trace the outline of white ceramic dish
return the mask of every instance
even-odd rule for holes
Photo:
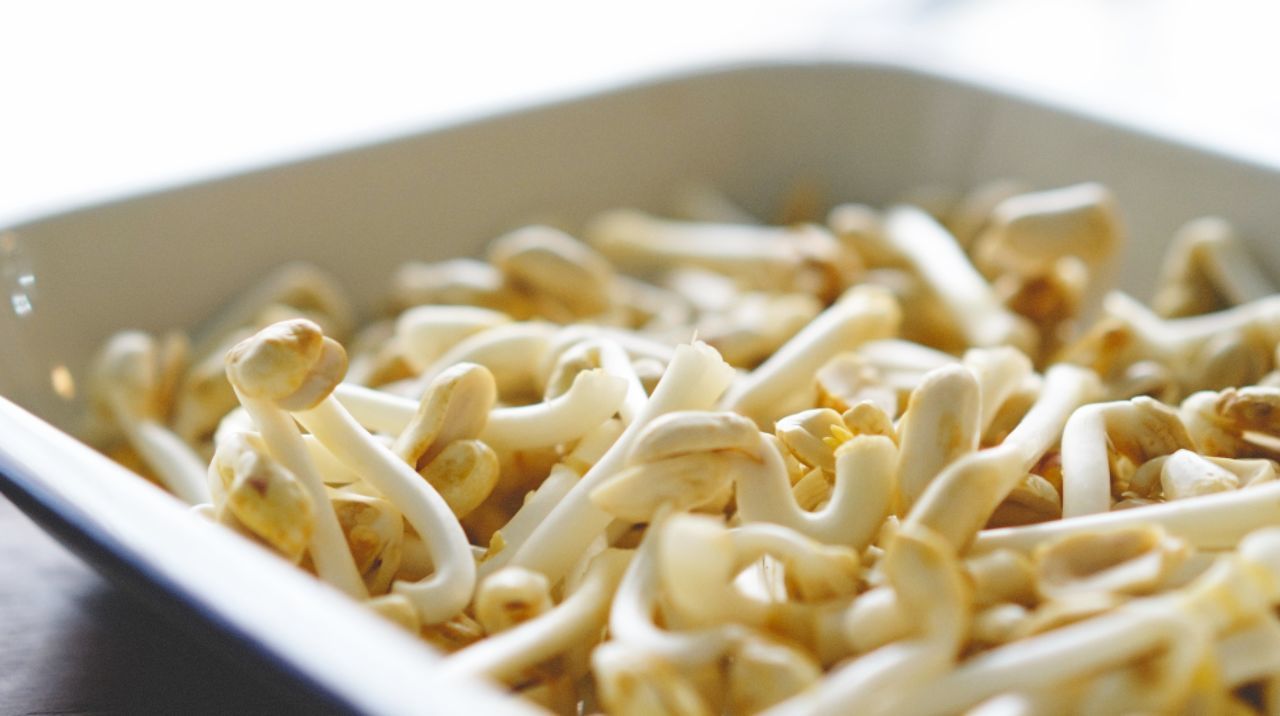
[[[571,226],[596,210],[622,204],[661,210],[678,180],[695,178],[711,182],[748,207],[771,208],[794,181],[807,178],[827,188],[827,197],[882,203],[923,182],[963,187],[988,178],[1010,175],[1044,187],[1093,178],[1110,185],[1118,196],[1131,236],[1122,260],[1121,285],[1145,298],[1166,238],[1183,220],[1213,212],[1233,219],[1265,265],[1280,268],[1279,172],[928,72],[863,62],[742,67],[683,76],[469,123],[326,156],[50,217],[0,233],[0,285],[8,298],[0,313],[0,395],[0,444],[0,488],[87,559],[182,619],[259,656],[332,705],[363,713],[520,710],[520,706],[477,684],[431,685],[433,654],[333,592],[187,513],[173,500],[56,430],[75,430],[82,405],[85,363],[104,337],[121,328],[162,329],[191,326],[269,268],[289,259],[308,258],[336,274],[366,307],[378,300],[393,267],[402,261],[474,253],[486,240],[521,222],[550,215]]]

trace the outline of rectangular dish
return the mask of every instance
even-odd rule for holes
[[[1130,234],[1117,276],[1121,287],[1146,298],[1166,239],[1183,221],[1208,212],[1230,216],[1268,269],[1280,268],[1280,221],[1273,204],[1280,191],[1280,172],[918,68],[862,62],[764,64],[693,73],[430,131],[316,158],[70,212],[0,231],[0,281],[7,297],[0,318],[0,489],[97,567],[208,636],[256,654],[307,690],[342,709],[363,713],[525,710],[482,684],[431,685],[431,652],[329,590],[186,512],[178,503],[72,439],[83,409],[86,364],[94,349],[110,334],[125,327],[158,330],[192,326],[271,267],[291,259],[310,259],[337,276],[365,309],[374,306],[393,267],[406,260],[474,254],[485,241],[522,222],[548,219],[573,227],[594,211],[621,204],[660,210],[680,180],[708,181],[747,207],[769,212],[796,181],[822,186],[826,199],[886,203],[921,183],[963,187],[1006,175],[1043,187],[1091,179],[1110,185],[1119,199]]]

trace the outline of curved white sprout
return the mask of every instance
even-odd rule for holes
[[[610,308],[612,303],[611,289],[615,284],[614,267],[593,249],[562,231],[548,226],[528,225],[514,230],[492,241],[488,246],[487,259],[503,273],[504,283],[534,305],[536,312],[568,317],[597,316]]]
[[[770,427],[775,419],[790,412],[788,407],[812,392],[813,376],[824,363],[838,353],[852,349],[868,341],[890,337],[896,333],[901,319],[901,312],[896,301],[887,290],[877,286],[861,285],[853,288],[788,341],[762,364],[732,387],[722,401],[723,408],[744,414],[753,419],[763,428]]]
[[[628,396],[628,386],[625,380],[597,369],[579,372],[567,393],[550,400],[525,406],[492,409],[478,438],[496,449],[518,450],[555,445],[577,439],[614,415],[623,405]],[[419,410],[417,401],[377,390],[344,383],[335,388],[335,397],[364,426],[380,432],[396,434],[404,430]]]
[[[549,584],[543,575],[518,568],[510,568],[498,572],[488,578],[481,578],[474,600],[474,610],[477,620],[489,635],[499,633],[544,613],[553,607]]]
[[[680,410],[703,410],[712,406],[731,381],[734,372],[712,348],[700,343],[678,347],[675,357],[642,411],[607,452],[556,506],[517,552],[511,563],[541,572],[554,582],[564,576],[594,538],[604,530],[612,519],[610,515],[591,503],[589,496],[594,489],[610,479],[623,465],[636,436],[657,416]]]
[[[822,543],[848,545],[860,549],[870,543],[891,507],[893,496],[893,477],[899,451],[892,440],[885,436],[860,435],[841,445],[836,451],[835,487],[828,505],[819,512],[808,512],[799,507],[792,492],[785,465],[777,449],[762,437],[758,452],[762,458],[760,463],[745,463],[735,473],[739,514],[745,522],[770,522],[785,526]]]
[[[322,335],[319,327],[309,321],[297,320],[274,324],[237,346],[228,356],[228,374],[245,407],[257,423],[269,448],[274,444],[286,445],[285,456],[275,455],[288,468],[299,474],[291,462],[310,472],[311,477],[301,477],[305,484],[322,484],[295,426],[278,402],[340,461],[393,502],[426,543],[435,572],[418,583],[397,582],[392,589],[412,601],[422,622],[430,624],[452,618],[469,603],[476,579],[475,565],[465,533],[443,498],[408,464],[363,429],[330,394],[340,380],[346,364],[342,347]],[[316,533],[321,533],[319,514]],[[344,541],[343,552],[350,558]]]
[[[904,713],[935,714],[952,713],[1004,691],[1032,689],[1066,681],[1109,665],[1118,664],[1162,647],[1174,652],[1196,649],[1197,640],[1225,634],[1271,615],[1280,597],[1280,529],[1273,526],[1252,533],[1239,543],[1237,553],[1222,557],[1184,589],[1177,592],[1135,600],[1102,615],[1002,646],[974,657],[928,689],[906,694],[894,706]]]
[[[980,234],[974,246],[974,252],[984,264],[1007,267],[1020,273],[1034,272],[1064,256],[1076,257],[1095,267],[1113,254],[1121,242],[1123,234],[1112,193],[1102,184],[1088,182],[1049,190],[1017,194],[1004,199],[992,209],[986,229]]]
[[[1029,552],[1038,545],[1058,539],[1066,535],[1142,525],[1158,525],[1171,535],[1182,538],[1195,547],[1207,550],[1230,550],[1250,532],[1275,523],[1280,512],[1280,482],[1272,481],[1252,487],[1130,509],[1087,515],[1032,525],[987,530],[980,532],[973,545],[974,552],[984,552],[1001,548]]]
[[[779,716],[787,714],[875,714],[914,713],[892,709],[892,702],[902,694],[920,690],[952,668],[967,635],[971,596],[951,547],[946,541],[925,529],[906,527],[894,540],[885,557],[885,573],[890,585],[898,596],[914,632],[910,638],[879,648],[836,669],[821,683],[767,712]]]
[[[404,357],[417,371],[423,371],[432,365],[440,356],[466,338],[494,327],[511,323],[511,318],[502,312],[471,306],[428,305],[411,308],[400,314],[395,323],[395,338]]]
[[[991,425],[1000,409],[1025,383],[1033,374],[1032,362],[1025,354],[1013,347],[972,348],[964,354],[963,365],[973,372],[979,386],[981,413],[979,420],[980,432],[985,432]]]
[[[544,358],[544,365],[548,371],[560,354],[577,343],[589,340],[604,339],[616,343],[633,359],[638,360],[642,358],[652,359],[666,365],[674,358],[676,346],[653,338],[645,334],[611,327],[585,324],[576,324],[562,327],[551,340],[550,345]]]
[[[860,561],[856,550],[818,543],[780,525],[764,523],[750,523],[727,529],[719,518],[689,514],[675,514],[667,519],[659,535],[659,571],[666,607],[666,622],[669,627],[698,628],[734,623],[760,629],[769,627],[771,605],[769,601],[749,596],[734,585],[734,578],[743,570],[767,555],[784,566],[788,582],[803,601],[816,601],[847,596],[856,591],[861,570]]]
[[[603,338],[598,341],[601,367],[604,371],[625,381],[626,391],[622,405],[618,409],[618,414],[625,424],[630,424],[642,411],[649,398],[633,364],[623,348],[616,342],[607,338]]]
[[[973,266],[956,241],[947,231],[925,212],[911,206],[899,206],[891,209],[885,214],[884,231],[888,240],[940,299],[970,345],[980,347],[1010,345],[1028,351],[1033,345],[1035,332],[1027,321],[1003,306],[990,285]]]
[[[928,688],[904,695],[894,705],[900,712],[932,716],[953,713],[1003,692],[1029,690],[1051,685],[1105,666],[1123,663],[1136,656],[1176,641],[1185,636],[1192,625],[1189,620],[1174,613],[1156,612],[1135,614],[1125,608],[1108,614],[997,648],[971,658],[955,670],[931,683]]]
[[[907,409],[898,424],[901,446],[896,472],[896,482],[904,511],[916,502],[931,482],[947,465],[977,449],[981,430],[982,404],[979,384],[971,371],[959,364],[951,364],[929,372],[911,395]]]
[[[930,643],[917,640],[907,640],[883,647],[858,659],[828,675],[819,687],[787,701],[765,712],[769,716],[800,716],[808,714],[876,714],[891,713],[884,705],[885,699],[893,692],[920,687],[946,669],[950,659]]]
[[[303,435],[303,440],[311,459],[327,485],[336,486],[355,484],[360,482],[360,475],[349,469],[339,461],[312,435]],[[237,407],[222,418],[214,435],[214,446],[220,445],[239,433],[257,433],[252,419],[243,407]],[[383,439],[389,448],[391,444],[390,439]]]
[[[1274,344],[1280,336],[1280,296],[1272,295],[1217,312],[1183,318],[1163,319],[1128,294],[1114,290],[1104,299],[1104,309],[1107,314],[1124,322],[1135,334],[1143,348],[1152,357],[1171,362],[1188,359],[1194,350],[1221,334],[1255,328],[1268,337],[1268,343]]]
[[[624,381],[626,385],[626,397],[617,411],[624,423],[629,424],[639,413],[649,398],[628,353],[618,342],[603,334],[595,337],[582,338],[573,343],[563,346],[554,343],[548,354],[548,358],[555,358],[551,369],[546,371],[553,379],[559,371],[569,368],[565,361],[590,364],[573,366],[579,368],[584,367],[597,368]],[[548,392],[553,387],[548,383]]]
[[[958,200],[946,218],[945,224],[960,244],[968,250],[972,250],[973,244],[990,222],[993,210],[1005,200],[1025,193],[1032,188],[1019,181],[1006,178],[997,178],[974,185]]]
[[[470,646],[446,658],[440,666],[442,677],[448,679],[482,675],[508,682],[524,670],[596,636],[606,621],[612,597],[632,556],[628,551],[608,550],[594,558],[582,583],[558,605],[540,615]]]
[[[1276,287],[1264,274],[1228,221],[1219,217],[1207,216],[1194,219],[1180,227],[1171,240],[1160,273],[1159,287],[1152,301],[1155,312],[1166,317],[1197,314],[1222,299],[1233,305],[1254,301],[1276,293]]]
[[[572,452],[561,462],[554,466],[546,479],[525,500],[521,507],[494,536],[493,545],[479,566],[479,574],[483,577],[504,567],[538,526],[579,480],[584,472],[600,459],[621,434],[625,426],[617,418],[604,422],[582,438]]]
[[[376,441],[330,396],[311,409],[293,412],[294,417],[350,469],[359,473],[364,480],[393,502],[427,545],[435,571],[423,581],[414,583],[395,582],[393,591],[406,597],[414,604],[423,623],[432,624],[451,618],[464,608],[471,597],[476,577],[475,565],[467,538],[446,502],[412,467],[400,459],[386,446]]]
[[[288,389],[271,390],[271,374],[289,371],[291,354],[298,351],[290,322],[271,326],[234,347],[227,357],[227,375],[242,406],[257,428],[271,456],[300,480],[315,507],[315,526],[307,549],[320,577],[350,595],[362,599],[367,597],[367,589],[357,568],[329,499],[323,479],[314,464],[297,425],[278,401],[291,396],[278,394]],[[298,332],[319,334],[319,327],[309,322],[299,321],[307,325]],[[316,350],[332,353],[336,349],[326,345]],[[329,358],[340,362],[345,365],[345,358]],[[319,362],[313,355],[308,363]]]
[[[447,350],[419,375],[414,393],[419,396],[431,382],[443,372],[461,362],[475,363],[490,369],[497,381],[500,394],[538,388],[538,367],[542,362],[557,328],[552,324],[540,322],[518,322],[498,325],[465,338]]]
[[[599,214],[585,230],[587,240],[605,255],[622,265],[641,270],[695,266],[734,276],[753,287],[770,290],[789,290],[805,283],[815,258],[836,264],[851,261],[837,254],[840,245],[824,227],[806,225],[786,227],[686,222],[663,220],[633,209],[618,209]]]
[[[657,611],[661,579],[658,562],[658,535],[663,518],[659,516],[651,526],[624,576],[613,601],[608,622],[612,639],[630,649],[655,656],[677,666],[695,667],[714,662],[743,642],[750,632],[745,627],[734,623],[684,631],[672,631],[660,628],[653,620]]]
[[[967,546],[1001,502],[1019,483],[1040,458],[1057,442],[1070,415],[1077,407],[1093,398],[1100,390],[1097,377],[1092,371],[1067,364],[1059,364],[1049,369],[1040,395],[1022,420],[1000,445],[966,455],[950,465],[930,483],[929,487],[907,515],[906,524],[919,524],[937,531],[959,548]]]
[[[568,392],[545,403],[518,407],[494,409],[490,414],[488,423],[479,438],[498,449],[517,450],[559,444],[579,438],[611,417],[624,405],[629,387],[626,381],[601,370],[591,370],[578,373]]]
[[[1149,398],[1140,397],[1133,400],[1085,405],[1076,410],[1066,424],[1061,439],[1062,467],[1062,518],[1068,518],[1109,511],[1111,507],[1112,484],[1109,452],[1113,449],[1133,455],[1135,464],[1193,446],[1191,439],[1174,410]]]
[[[145,333],[131,331],[116,334],[99,354],[93,369],[95,388],[99,400],[103,403],[130,444],[170,491],[180,499],[192,505],[207,503],[211,500],[204,464],[191,448],[154,416],[148,406],[154,401],[156,345],[153,339]]]
[[[856,653],[864,653],[909,635],[912,625],[899,603],[896,592],[886,584],[872,588],[857,597],[845,613],[842,627],[846,640]]]
[[[949,354],[921,344],[897,338],[885,338],[866,342],[856,349],[857,354],[886,374],[898,371],[923,374],[948,364],[956,362],[956,358]]]

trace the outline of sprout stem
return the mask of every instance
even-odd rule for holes
[[[758,464],[739,460],[740,467],[737,471],[737,502],[740,515],[745,522],[769,522],[783,525],[822,543],[847,545],[860,549],[870,543],[891,506],[894,492],[893,477],[898,454],[893,442],[887,437],[866,435],[856,437],[840,449],[836,456],[836,473],[834,489],[828,505],[819,512],[807,512],[799,507],[792,492],[785,466],[777,450],[762,439],[761,453],[764,460]]]
[[[1208,550],[1233,550],[1243,537],[1252,531],[1276,523],[1280,516],[1280,482],[1268,482],[1252,487],[1130,509],[1086,515],[1032,525],[986,530],[979,534],[973,545],[974,552],[984,552],[1004,548],[1030,553],[1037,545],[1069,535],[1084,532],[1104,531],[1142,525],[1158,525],[1174,536],[1181,537],[1197,548]]]
[[[712,406],[732,380],[734,372],[712,348],[701,343],[677,347],[676,355],[642,411],[607,452],[583,477],[535,530],[526,543],[519,548],[511,564],[541,572],[554,582],[563,577],[581,556],[587,547],[612,521],[611,515],[592,504],[590,497],[592,491],[618,473],[625,464],[626,456],[639,433],[657,416],[680,410],[706,410]]]
[[[509,682],[519,676],[523,671],[575,646],[597,637],[608,616],[610,601],[631,558],[630,552],[611,550],[595,557],[582,584],[560,604],[543,614],[468,647],[445,659],[441,667],[447,678],[483,676]]]
[[[724,398],[723,407],[750,417],[763,429],[771,428],[774,421],[783,415],[796,400],[811,393],[814,374],[831,358],[841,352],[851,350],[866,342],[891,337],[897,332],[901,317],[901,311],[892,296],[884,288],[862,285],[849,290],[835,303],[784,344],[762,364],[735,385]]]
[[[1097,378],[1090,370],[1060,363],[1047,372],[1041,394],[1021,421],[1000,445],[966,455],[948,466],[930,485],[907,515],[906,523],[926,526],[939,533],[959,549],[967,547],[1005,497],[1014,489],[1044,453],[1057,443],[1071,412],[1094,396],[1098,390]]]
[[[417,583],[396,582],[392,590],[409,598],[418,610],[421,620],[428,624],[438,623],[454,616],[466,606],[471,597],[476,577],[475,565],[465,533],[443,498],[406,463],[364,431],[333,397],[329,395],[312,409],[294,412],[295,417],[340,460],[396,505],[427,546],[435,571],[429,578]]]
[[[496,449],[519,450],[556,445],[579,438],[618,412],[628,397],[626,380],[598,369],[580,372],[567,392],[548,401],[531,405],[492,409],[479,439]],[[392,434],[401,433],[417,413],[418,405],[416,401],[374,389],[344,383],[335,388],[334,395],[359,423],[372,430]]]
[[[955,239],[939,224],[922,210],[908,206],[897,206],[886,213],[884,227],[887,240],[902,254],[930,288],[944,302],[970,346],[985,347],[1010,344],[1024,350],[1029,349],[1034,332],[1027,322],[1003,306],[992,288],[972,264]]]
[[[211,499],[205,467],[199,457],[173,432],[156,421],[124,414],[117,407],[117,421],[130,443],[147,464],[152,468],[168,490],[187,503],[193,505],[208,503]]]
[[[315,528],[308,546],[309,552],[320,578],[359,600],[367,598],[367,589],[358,571],[342,530],[331,504],[323,481],[312,460],[297,426],[284,410],[265,400],[250,398],[237,391],[238,398],[258,429],[270,455],[297,477],[311,498],[315,508]]]

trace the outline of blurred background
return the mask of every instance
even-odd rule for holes
[[[764,0],[659,0],[625,5],[584,0],[544,0],[534,3],[403,3],[225,2],[200,6],[162,2],[0,2],[0,225],[93,201],[349,145],[526,103],[575,94],[659,73],[766,58],[819,59],[859,56],[885,57],[938,67],[1268,163],[1280,163],[1280,96],[1274,74],[1280,66],[1279,4],[1256,0]]]
[[[578,94],[663,73],[767,59],[810,60],[871,57],[934,67],[1268,165],[1280,165],[1280,45],[1275,39],[1280,3],[1240,0],[794,0],[655,0],[627,5],[582,0],[544,0],[534,3],[412,3],[220,2],[196,7],[172,2],[0,2],[0,227],[75,206],[343,147],[530,103]],[[146,609],[109,586],[0,499],[0,713],[281,713],[306,708],[255,682],[249,667],[229,661],[154,619]]]

